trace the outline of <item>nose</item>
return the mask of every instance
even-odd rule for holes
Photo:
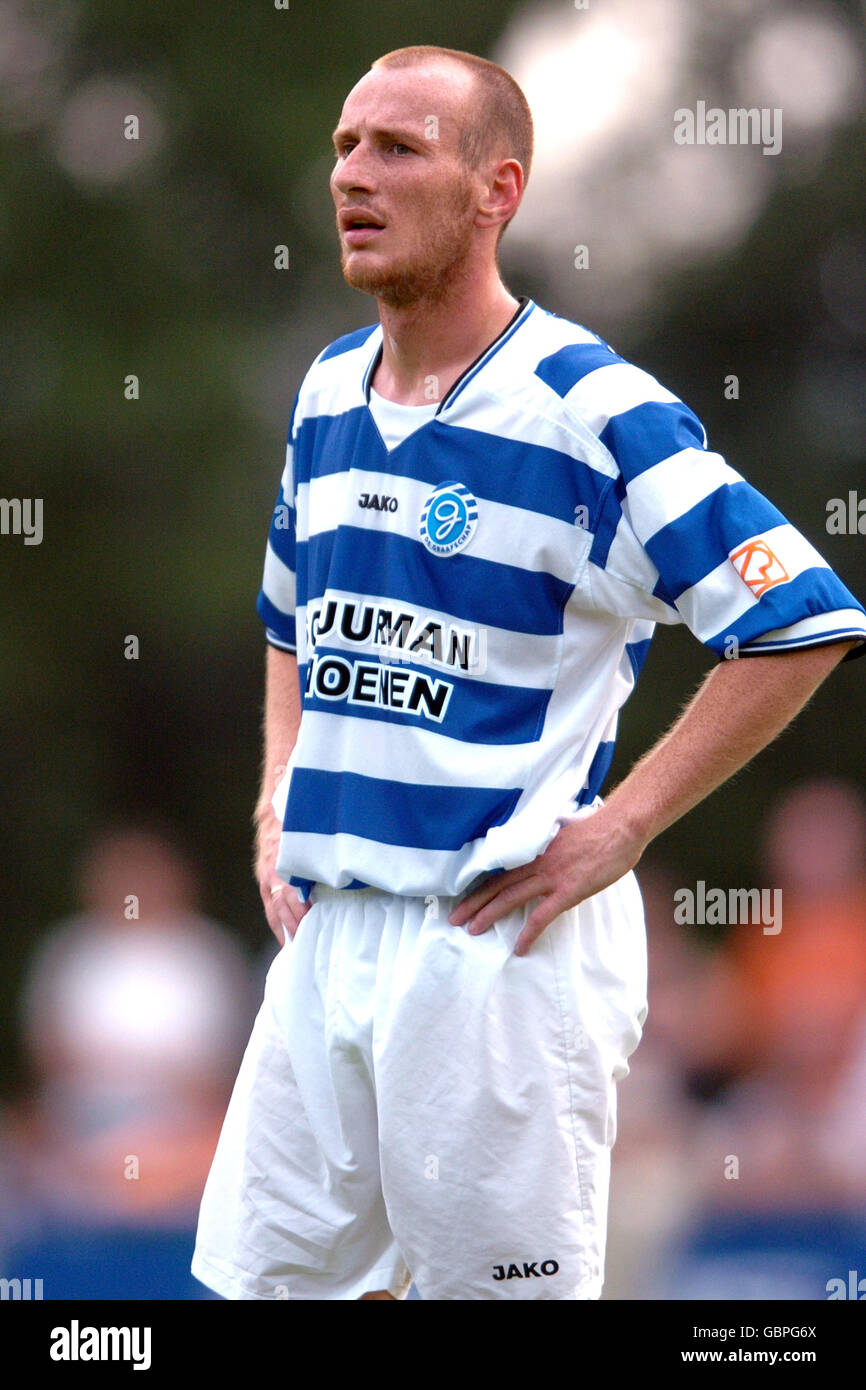
[[[358,190],[369,192],[374,191],[374,178],[369,154],[362,143],[357,143],[344,158],[338,160],[331,177],[332,187],[344,196]]]

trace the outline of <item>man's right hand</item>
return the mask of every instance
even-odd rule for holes
[[[276,873],[275,868],[282,826],[271,809],[265,812],[259,821],[256,843],[256,861],[255,872],[268,924],[282,948],[287,939],[293,939],[301,919],[309,909],[312,904],[302,902],[293,886],[285,883]]]

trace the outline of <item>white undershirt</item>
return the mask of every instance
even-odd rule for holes
[[[394,402],[382,396],[371,387],[370,392],[370,409],[386,447],[392,449],[435,415],[439,402],[435,401],[422,405],[406,405]]]

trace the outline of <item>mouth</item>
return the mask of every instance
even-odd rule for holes
[[[383,225],[371,215],[361,210],[350,210],[340,212],[339,222],[344,241],[348,246],[362,246],[375,239],[384,229]]]

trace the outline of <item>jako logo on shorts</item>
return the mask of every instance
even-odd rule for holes
[[[557,1261],[550,1259],[542,1262],[537,1267],[537,1262],[523,1262],[522,1269],[516,1264],[512,1263],[507,1266],[500,1264],[493,1267],[494,1271],[491,1277],[495,1280],[548,1276],[556,1274],[560,1269]]]

